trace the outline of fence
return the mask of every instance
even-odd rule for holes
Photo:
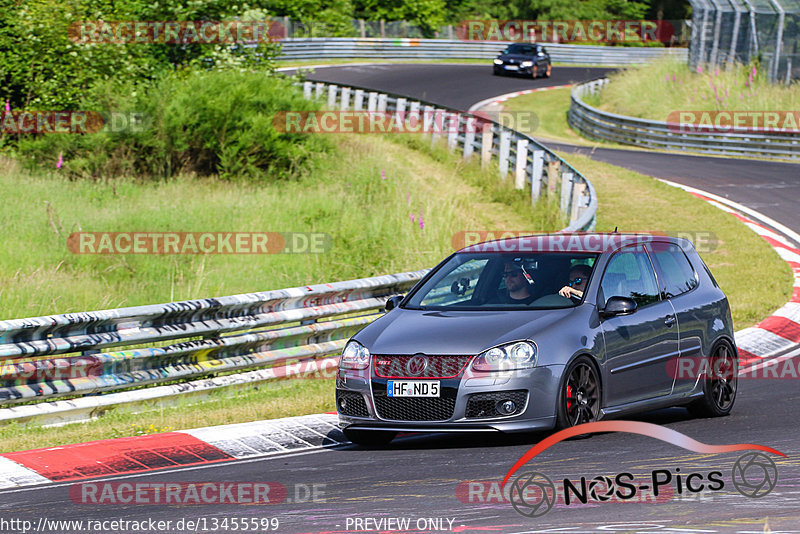
[[[598,79],[573,87],[568,115],[568,124],[586,138],[659,149],[674,150],[686,150],[710,154],[744,156],[783,159],[800,159],[800,136],[792,133],[753,133],[731,128],[731,133],[724,133],[712,128],[695,127],[695,131],[682,131],[681,125],[658,121],[628,117],[599,110],[585,103],[582,99],[589,94],[595,94],[608,83],[608,79]]]
[[[287,39],[282,41],[281,60],[318,60],[346,58],[393,59],[418,59],[423,60],[446,59],[484,59],[489,60],[497,56],[509,43],[503,42],[402,38],[394,39],[310,38],[308,39]],[[592,46],[544,43],[553,62],[572,64],[613,65],[643,63],[666,56],[676,57],[682,61],[687,61],[688,55],[686,48],[637,48],[613,46]]]
[[[0,422],[38,420],[53,424],[91,418],[115,406],[131,406],[203,394],[216,388],[241,386],[285,376],[297,375],[334,365],[346,339],[381,315],[387,298],[407,292],[427,271],[410,272],[327,284],[199,300],[89,312],[0,321],[0,407]],[[349,109],[363,109],[398,114],[426,110],[447,117],[456,128],[441,137],[452,150],[459,148],[466,159],[478,153],[485,164],[496,157],[503,177],[513,170],[516,188],[530,187],[532,201],[544,194],[558,194],[562,211],[570,217],[569,231],[594,229],[597,200],[591,183],[547,149],[529,137],[490,120],[479,134],[463,131],[467,121],[476,119],[475,115],[450,111],[401,97],[355,88],[305,82],[303,88],[305,97],[327,97],[330,108]],[[29,403],[41,400],[51,401],[67,396],[74,398],[53,402]]]
[[[693,26],[690,48],[690,66],[695,67],[707,64],[725,66],[734,62],[747,63],[753,62],[761,68],[770,81],[787,83],[800,77],[800,4],[795,0],[689,0],[692,6]]]

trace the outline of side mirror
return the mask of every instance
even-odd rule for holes
[[[397,295],[389,298],[386,302],[385,307],[385,311],[388,312],[397,307],[403,299],[405,297],[401,295]]]
[[[600,310],[600,315],[605,318],[622,315],[629,315],[635,312],[637,308],[637,303],[632,299],[626,297],[616,296],[608,298],[604,309]]]

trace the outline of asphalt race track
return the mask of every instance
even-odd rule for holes
[[[670,409],[644,415],[636,420],[659,423],[701,442],[716,445],[747,443],[766,445],[787,454],[785,458],[774,456],[778,472],[777,487],[763,498],[744,497],[733,485],[733,467],[742,453],[698,454],[653,438],[631,434],[610,433],[561,442],[548,449],[521,470],[545,473],[559,488],[562,481],[631,472],[639,492],[634,500],[591,498],[586,505],[558,501],[545,516],[526,518],[497,496],[497,483],[527,449],[547,435],[500,436],[467,434],[403,437],[386,449],[364,449],[353,446],[260,459],[114,478],[115,482],[269,481],[287,487],[286,501],[270,505],[189,505],[177,506],[76,504],[69,496],[70,482],[0,492],[0,518],[82,520],[178,520],[184,518],[278,518],[278,532],[433,532],[438,524],[446,531],[519,533],[526,532],[800,532],[800,432],[796,420],[800,391],[795,380],[740,380],[738,397],[732,415],[721,419],[692,419],[684,409]],[[592,157],[720,194],[759,210],[795,230],[800,230],[796,200],[800,191],[800,165],[598,149]],[[531,80],[493,77],[488,66],[462,65],[392,65],[321,68],[310,79],[350,84],[395,92],[463,109],[491,96],[539,86],[557,85],[601,76],[605,69],[555,68],[551,79]],[[711,471],[722,472],[723,488],[692,493],[682,481],[679,493],[677,475],[708,483]],[[662,486],[659,498],[642,487],[652,485],[655,470],[663,481],[669,472],[673,482]],[[371,522],[383,518],[410,519],[409,527]],[[308,498],[308,487],[318,489],[317,501]],[[220,528],[210,532],[234,531]]]

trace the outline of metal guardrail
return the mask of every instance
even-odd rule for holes
[[[428,270],[410,272],[304,287],[145,306],[0,321],[0,422],[37,420],[55,424],[90,418],[113,407],[133,406],[191,395],[200,396],[215,388],[242,386],[284,376],[294,376],[334,365],[346,339],[381,315],[387,298],[407,292]],[[422,111],[445,115],[459,127],[441,136],[452,150],[461,149],[464,159],[479,153],[485,164],[497,157],[502,176],[512,170],[517,188],[530,187],[532,201],[542,194],[559,194],[562,212],[570,216],[568,231],[593,229],[598,201],[591,183],[546,148],[525,135],[483,118],[488,127],[477,134],[462,129],[475,115],[444,110],[426,103],[358,88],[304,82],[305,97],[327,95],[329,107],[348,110],[352,94],[354,108],[392,113]]]
[[[496,57],[510,42],[402,38],[390,39],[368,38],[309,38],[305,39],[286,39],[281,41],[282,45],[280,60],[320,60],[342,58],[396,59],[491,59]],[[576,45],[544,43],[554,62],[573,64],[614,65],[644,63],[666,56],[675,57],[683,61],[688,61],[688,50],[684,48],[635,47]]]
[[[596,222],[597,198],[592,184],[572,167],[547,148],[529,136],[505,126],[479,111],[473,114],[439,107],[434,104],[393,94],[382,93],[365,88],[307,81],[302,84],[306,99],[327,99],[327,105],[330,110],[370,112],[385,114],[399,121],[409,120],[434,130],[431,134],[433,143],[440,137],[452,152],[460,149],[463,159],[467,160],[479,154],[484,166],[496,157],[501,177],[505,178],[511,171],[516,189],[529,189],[532,203],[544,195],[559,195],[561,212],[568,218],[569,224],[563,231],[593,230]],[[442,134],[432,127],[433,123],[446,125]],[[478,132],[476,123],[484,124]]]
[[[584,102],[583,98],[589,94],[595,94],[608,83],[608,79],[604,78],[574,86],[571,93],[571,101],[568,114],[568,124],[586,138],[657,149],[682,150],[721,155],[752,156],[780,159],[800,159],[800,135],[788,133],[757,133],[744,131],[738,132],[733,127],[730,133],[721,133],[710,128],[706,129],[697,128],[698,131],[682,131],[680,125],[657,121],[624,116],[599,110]]]
[[[387,298],[408,291],[427,272],[424,270],[342,282],[223,297],[99,311],[0,321],[0,406],[38,399],[52,399],[69,395],[94,394],[234,371],[240,371],[324,357],[341,351],[344,341],[365,325],[380,316]],[[134,348],[116,351],[106,350],[121,345]]]

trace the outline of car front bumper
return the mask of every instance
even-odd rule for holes
[[[384,414],[374,397],[379,394],[386,380],[363,376],[363,372],[339,370],[336,381],[337,394],[343,392],[349,398],[353,399],[353,392],[363,397],[365,412],[356,416],[343,413],[337,401],[340,427],[355,430],[382,430],[420,432],[497,431],[506,432],[519,432],[550,429],[555,426],[558,391],[564,366],[550,366],[483,375],[479,377],[463,377],[440,381],[444,389],[450,388],[455,400],[452,416],[439,420],[403,419],[389,418],[385,412],[391,398],[380,399]],[[468,417],[468,404],[473,395],[496,393],[500,401],[504,392],[525,391],[525,405],[515,414],[486,417],[476,416]]]

